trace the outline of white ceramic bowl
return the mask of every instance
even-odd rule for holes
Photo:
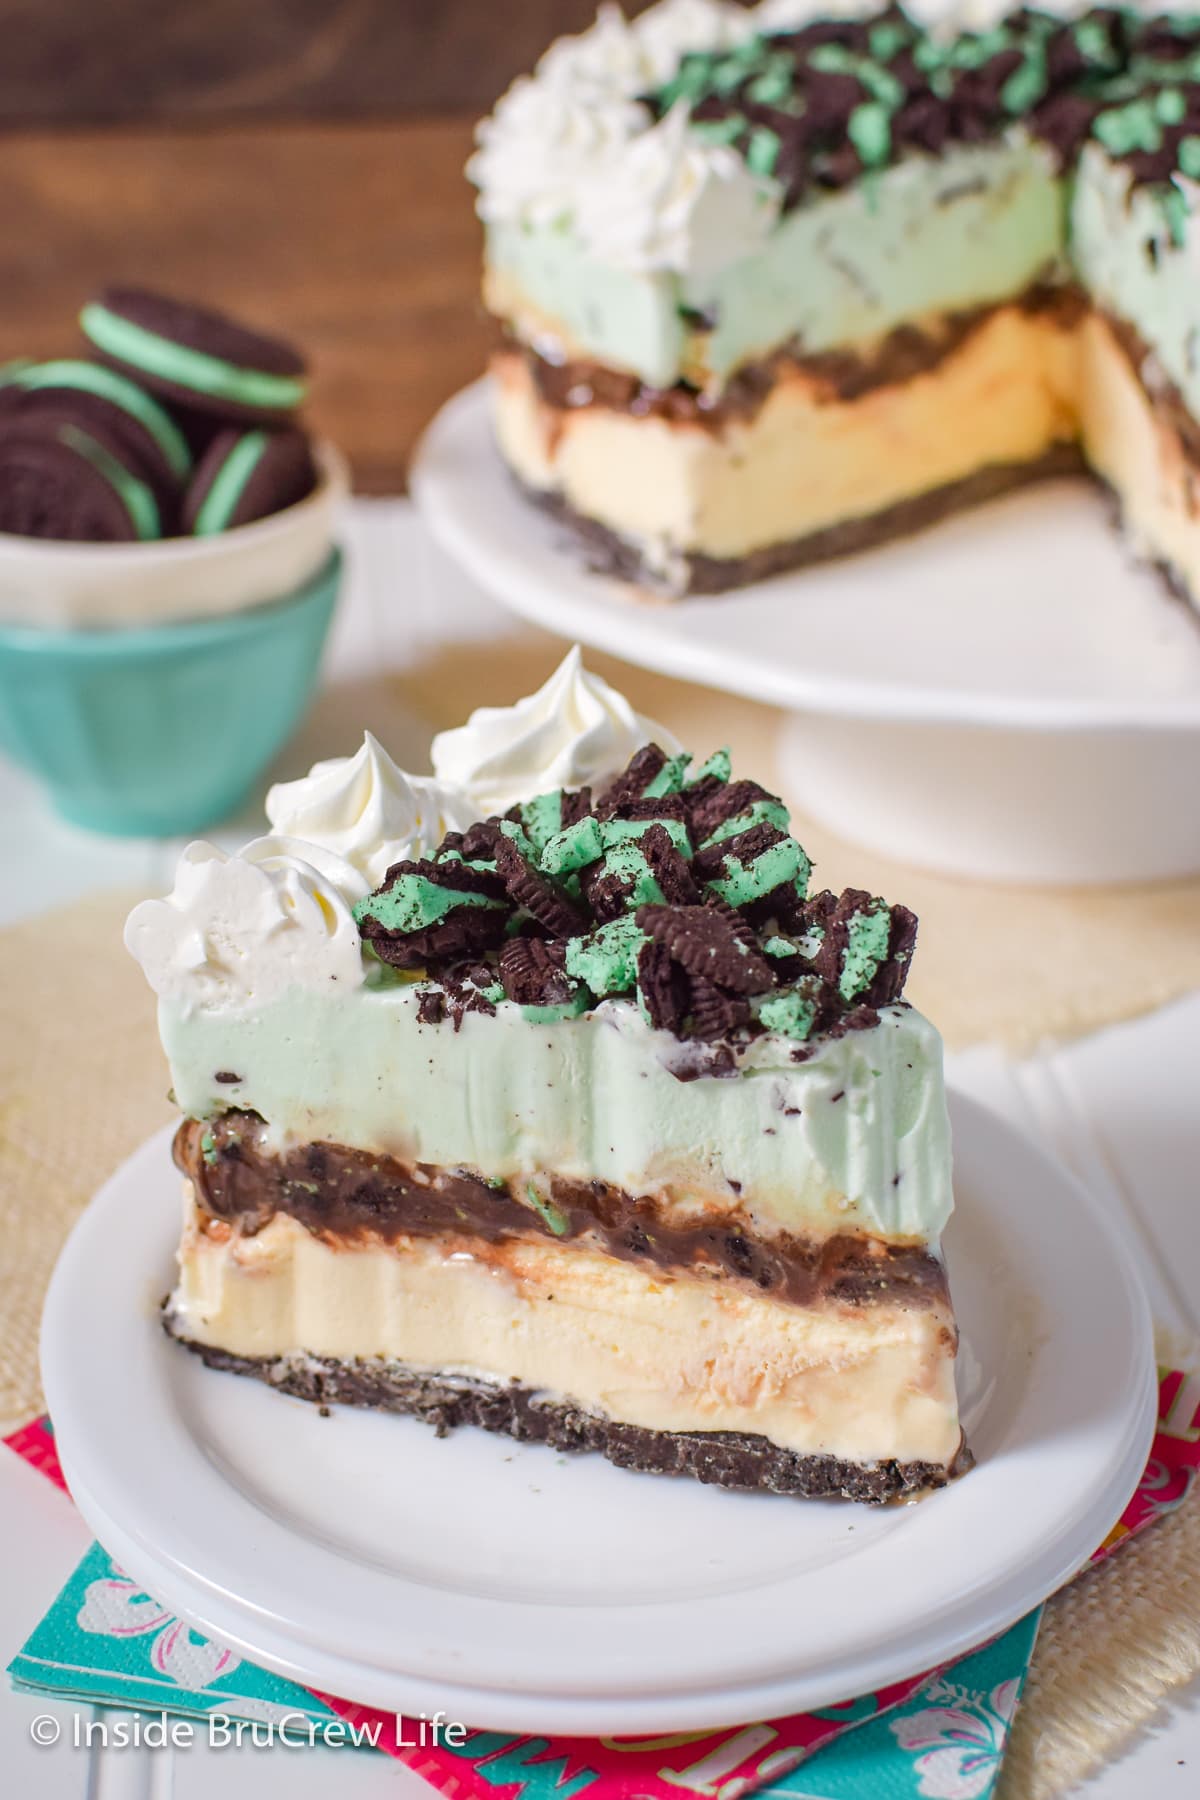
[[[334,541],[338,512],[349,491],[349,470],[340,452],[324,441],[316,447],[317,485],[306,498],[281,512],[221,534],[125,544],[56,543],[0,533],[0,623],[55,629],[137,628],[233,613],[286,595],[308,583],[328,560]]]

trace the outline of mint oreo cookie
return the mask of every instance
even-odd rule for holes
[[[213,535],[281,511],[303,499],[314,487],[315,474],[309,441],[301,431],[292,429],[275,431],[226,429],[217,434],[202,457],[183,502],[182,531],[199,536]]]
[[[162,516],[152,487],[131,466],[124,446],[97,424],[87,430],[75,422],[23,419],[19,414],[0,423],[0,532],[41,539],[86,542],[132,542],[157,539],[162,535]]]
[[[89,353],[43,361],[24,358],[0,364],[0,533],[71,542],[130,542],[220,534],[291,507],[318,485],[311,444],[294,414],[308,391],[304,359],[288,344],[249,330],[222,314],[136,289],[111,287],[83,310],[82,319]]]
[[[304,357],[287,342],[252,331],[221,313],[137,288],[109,288],[83,309],[79,322],[95,354],[155,393],[206,414],[235,421],[273,422],[288,418],[306,399],[308,386]]]
[[[131,470],[152,488],[165,516],[173,519],[181,493],[192,472],[192,457],[185,434],[163,405],[128,377],[101,364],[75,359],[62,359],[46,362],[23,362],[0,367],[0,421],[18,418],[34,430],[68,424],[118,447]]]

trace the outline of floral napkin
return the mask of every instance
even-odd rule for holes
[[[419,1728],[393,1716],[310,1690],[269,1673],[194,1631],[157,1602],[94,1543],[8,1669],[15,1686],[32,1692],[194,1718],[218,1715],[245,1722],[246,1733],[285,1730],[291,1740],[370,1746],[406,1763],[443,1794],[486,1800],[599,1800],[677,1800],[681,1789],[709,1800],[736,1800],[757,1790],[762,1800],[987,1800],[993,1793],[1034,1646],[1040,1607],[990,1643],[953,1664],[839,1706],[718,1731],[623,1739],[542,1738],[471,1730],[462,1745],[424,1744]],[[1160,1371],[1159,1431],[1143,1479],[1120,1521],[1091,1560],[1098,1561],[1147,1524],[1182,1503],[1200,1465],[1200,1385],[1176,1371]],[[48,1419],[39,1419],[3,1441],[65,1490]]]

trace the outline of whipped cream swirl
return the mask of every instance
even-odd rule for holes
[[[675,73],[685,53],[719,51],[730,48],[762,30],[755,10],[717,0],[660,0],[634,19],[630,26],[654,85],[661,85]]]
[[[257,838],[232,857],[203,840],[184,849],[171,894],[135,906],[126,924],[125,943],[161,999],[180,1009],[241,1009],[268,1003],[291,988],[344,994],[362,985],[366,976],[353,906],[382,882],[392,862],[428,854],[446,834],[554,787],[583,785],[619,771],[637,749],[652,739],[672,753],[680,748],[670,732],[635,713],[623,696],[583,668],[577,645],[541,690],[510,707],[478,709],[461,729],[441,733],[433,745],[436,778],[412,776],[400,770],[370,733],[355,756],[318,763],[304,779],[272,787],[266,801],[273,834]]]
[[[504,811],[516,802],[559,787],[578,787],[619,771],[636,750],[652,740],[672,754],[680,748],[674,737],[663,727],[638,715],[627,700],[599,677],[584,670],[577,644],[541,689],[510,707],[476,709],[463,727],[438,734],[431,753],[437,778],[467,792],[481,816]]]
[[[314,846],[268,836],[254,841],[233,857],[204,841],[191,843],[182,853],[171,895],[135,906],[125,926],[125,943],[161,999],[186,1005],[240,1007],[268,1002],[294,987],[346,993],[362,984],[364,975],[359,935],[350,907],[369,890],[360,875],[348,864]]]
[[[917,24],[931,31],[934,36],[948,39],[967,33],[985,32],[1002,23],[1014,10],[1016,0],[903,0],[904,10]],[[1065,18],[1071,18],[1086,11],[1096,0],[1037,0],[1037,11]],[[1136,0],[1132,10],[1138,10]]]
[[[537,79],[582,91],[589,88],[627,97],[636,96],[662,84],[674,74],[685,53],[722,50],[754,34],[760,28],[754,11],[719,0],[661,0],[630,21],[616,4],[600,4],[594,25],[581,34],[561,38],[549,47],[537,64]]]
[[[305,778],[272,786],[266,795],[265,810],[274,832],[332,852],[365,878],[367,892],[381,884],[390,865],[405,858],[419,857],[434,848],[449,829],[463,830],[477,817],[464,795],[429,779],[403,773],[369,731],[359,751],[350,757],[317,762]]]
[[[492,115],[477,127],[478,148],[467,164],[467,174],[479,189],[478,213],[488,222],[548,226],[570,217],[579,181],[616,162],[624,145],[650,122],[648,110],[636,102],[601,93],[589,98],[534,77],[521,77],[504,95]]]
[[[881,0],[762,0],[752,13],[755,31],[762,34],[781,33],[800,29],[818,19],[855,19],[876,16],[881,9]],[[927,4],[946,10],[949,0],[926,0]],[[911,7],[905,6],[912,16],[916,16]]]
[[[778,191],[753,175],[740,155],[730,147],[708,144],[690,133],[688,109],[681,104],[630,143],[622,156],[581,183],[575,217],[576,233],[589,252],[604,262],[640,273],[663,269],[704,277],[760,248],[779,216]]]
[[[630,23],[612,6],[603,6],[591,30],[552,44],[532,76],[519,78],[477,130],[478,147],[466,171],[479,190],[478,210],[485,221],[535,227],[556,224],[572,228],[584,249],[610,265],[641,273],[668,271],[706,274],[760,245],[778,216],[778,189],[775,183],[753,175],[736,152],[692,134],[684,107],[657,123],[638,98],[668,80],[686,51],[724,49],[757,29],[754,13],[718,0],[664,0]]]

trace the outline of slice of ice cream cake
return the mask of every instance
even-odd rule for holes
[[[416,1413],[442,1429],[464,1423],[731,1487],[878,1501],[944,1483],[968,1466],[955,1399],[956,1328],[938,1240],[951,1209],[950,1150],[938,1033],[901,998],[917,926],[911,914],[860,891],[809,893],[809,863],[780,800],[716,753],[698,766],[580,668],[576,654],[540,695],[438,740],[437,767],[456,770],[455,785],[405,778],[375,744],[268,797],[275,833],[230,859],[202,844],[185,851],[174,894],[135,909],[126,936],[160,996],[160,1027],[183,1117],[175,1147],[188,1188],[178,1284],[165,1310],[168,1331],[215,1366],[256,1375],[294,1395]]]

